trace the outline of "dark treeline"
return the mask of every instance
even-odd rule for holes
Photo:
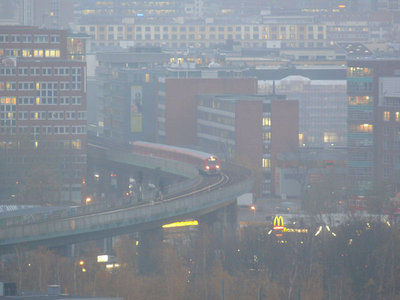
[[[370,220],[370,222],[355,220],[352,222],[330,230],[325,229],[316,237],[315,231],[301,234],[287,233],[278,239],[274,234],[269,234],[265,228],[252,227],[241,229],[240,238],[216,243],[207,230],[199,230],[194,239],[188,243],[165,243],[153,253],[159,262],[159,270],[152,275],[141,275],[137,267],[137,242],[127,237],[121,238],[114,249],[119,267],[108,270],[95,260],[100,251],[92,245],[87,246],[83,255],[79,258],[63,257],[43,248],[28,252],[16,248],[15,254],[2,267],[2,280],[13,280],[20,290],[46,291],[48,284],[59,284],[64,293],[108,297],[122,297],[126,299],[211,299],[222,299],[222,293],[226,299],[280,299],[296,300],[331,299],[400,299],[400,238],[398,229],[388,223]]]

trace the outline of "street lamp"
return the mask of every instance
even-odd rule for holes
[[[89,195],[87,198],[86,196],[85,203],[87,205],[89,205],[92,201],[92,199]]]
[[[256,209],[255,205],[252,205],[250,208],[253,212],[255,218]]]

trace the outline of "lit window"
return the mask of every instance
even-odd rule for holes
[[[384,114],[384,121],[390,121],[390,112],[389,111],[385,111]]]
[[[396,112],[395,115],[396,113],[396,122],[399,122],[400,120],[400,112]]]
[[[337,134],[334,132],[324,132],[324,143],[328,143],[333,144],[331,143],[336,143],[338,140]]]
[[[34,50],[34,57],[43,57],[43,50]]]
[[[357,131],[360,132],[364,132],[371,133],[373,129],[373,125],[371,124],[362,124],[358,126]]]
[[[271,160],[267,158],[263,158],[262,161],[262,167],[265,168],[270,168],[271,166]]]
[[[264,140],[270,140],[271,138],[271,132],[264,132]]]
[[[25,49],[23,50],[22,51],[22,56],[25,57],[32,57],[32,51],[29,49]]]
[[[263,120],[263,126],[271,126],[271,119],[268,117],[264,117]]]

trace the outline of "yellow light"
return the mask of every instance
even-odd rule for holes
[[[275,216],[273,223],[273,229],[276,230],[283,230],[284,228],[284,224],[283,217],[281,216]]]
[[[80,260],[79,263],[80,266],[82,266],[86,263],[85,262],[84,260]]]
[[[283,230],[284,232],[293,233],[308,233],[308,229],[291,228],[286,228],[286,226]]]
[[[192,226],[196,226],[198,225],[198,221],[196,220],[189,220],[191,221],[176,222],[168,224],[163,225],[162,228],[172,228],[179,227]]]
[[[109,258],[109,256],[107,255],[98,255],[97,258],[97,262],[108,262]]]

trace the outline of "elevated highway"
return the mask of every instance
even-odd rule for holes
[[[198,217],[234,203],[237,196],[250,190],[252,182],[247,171],[236,166],[228,165],[223,166],[224,172],[218,175],[207,177],[200,176],[197,170],[192,166],[174,161],[129,153],[129,149],[113,149],[98,145],[89,145],[88,155],[98,155],[112,162],[124,163],[163,171],[181,175],[186,178],[180,183],[169,187],[163,201],[155,202],[148,196],[143,199],[143,203],[137,203],[127,204],[122,202],[104,203],[85,206],[68,208],[44,214],[27,215],[0,220],[0,253],[10,252],[15,246],[34,246],[38,245],[57,246],[83,241],[159,227],[166,223]]]

